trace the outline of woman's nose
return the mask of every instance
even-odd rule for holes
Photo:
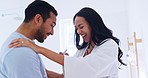
[[[51,33],[52,36],[54,34],[54,30],[52,30]]]
[[[81,32],[81,30],[79,29],[77,29],[77,33],[80,34]]]

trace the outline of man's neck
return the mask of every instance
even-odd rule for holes
[[[18,28],[16,31],[16,32],[20,33],[28,38],[32,40],[34,39],[35,31],[34,27],[30,25],[32,24],[29,23],[22,23]]]

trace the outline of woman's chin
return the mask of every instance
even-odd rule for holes
[[[86,41],[86,43],[90,41],[88,40],[84,40],[85,43]]]

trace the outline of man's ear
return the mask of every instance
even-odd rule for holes
[[[42,22],[43,24],[43,19],[41,15],[40,14],[36,14],[34,18],[34,22],[37,26],[41,26]]]

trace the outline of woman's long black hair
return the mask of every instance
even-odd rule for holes
[[[120,40],[112,35],[112,31],[106,27],[102,19],[98,13],[94,10],[92,8],[86,7],[84,8],[83,8],[74,16],[73,21],[74,23],[74,19],[75,21],[76,16],[80,16],[84,18],[88,23],[91,29],[91,37],[92,41],[96,44],[95,45],[99,46],[105,42],[104,40],[111,38],[112,39],[119,45]],[[78,33],[77,34],[77,30],[75,30],[75,42],[77,49],[81,49],[86,47],[86,46],[89,44],[83,41],[82,45],[81,43],[80,45],[80,37]],[[126,65],[126,64],[122,62],[121,58],[123,54],[123,53],[119,47],[118,48],[118,60],[121,64]]]

